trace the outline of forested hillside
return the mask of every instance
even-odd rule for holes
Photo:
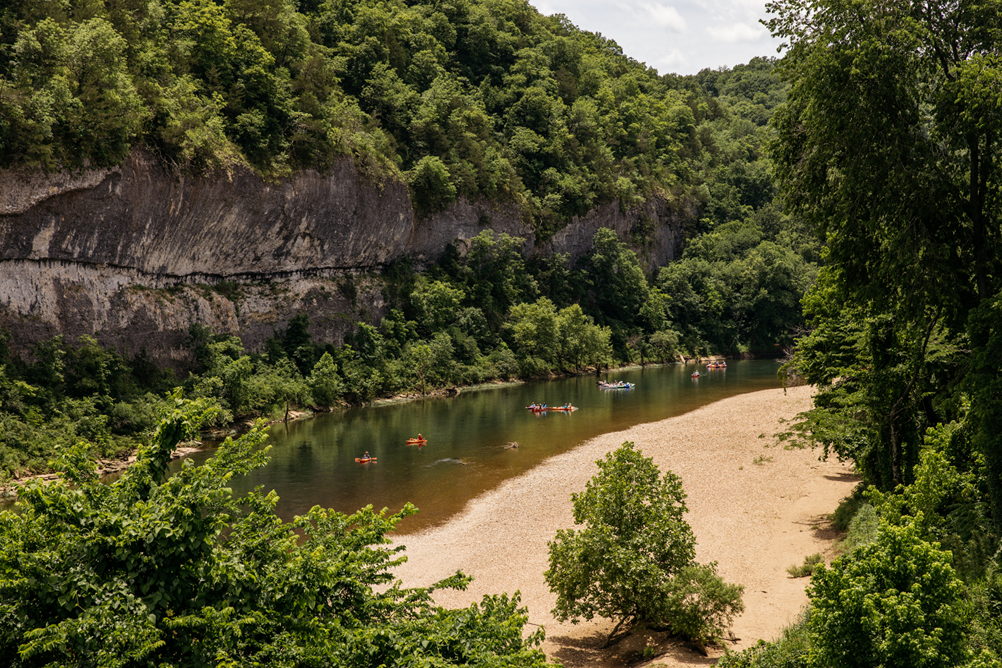
[[[919,666],[999,665],[1002,647],[1002,576],[999,563],[1002,532],[1002,383],[1002,284],[1000,280],[1002,209],[1002,148],[999,144],[1002,13],[1001,3],[797,2],[774,2],[771,30],[790,44],[779,71],[791,85],[787,103],[776,111],[771,154],[787,207],[818,231],[824,242],[824,266],[804,301],[808,329],[786,371],[816,386],[814,408],[793,425],[789,437],[853,464],[864,478],[856,494],[840,506],[835,519],[850,528],[844,556],[812,578],[810,612],[780,640],[724,661],[729,666]]]
[[[624,240],[610,230],[598,230],[589,253],[576,261],[563,254],[522,256],[523,240],[486,230],[420,274],[406,258],[365,281],[382,286],[386,315],[365,319],[360,308],[348,314],[303,314],[278,328],[265,349],[247,349],[237,336],[196,326],[189,332],[187,378],[162,373],[145,352],[105,350],[92,339],[44,341],[26,354],[0,350],[5,428],[0,434],[0,467],[11,473],[43,468],[60,444],[83,438],[104,455],[129,449],[153,424],[165,390],[182,383],[190,395],[215,397],[224,407],[220,422],[256,415],[283,417],[290,407],[324,408],[435,388],[709,354],[781,354],[803,322],[799,300],[815,276],[820,247],[800,222],[781,213],[764,151],[769,119],[787,91],[770,59],[690,77],[662,76],[627,57],[616,44],[514,0],[451,3],[353,2],[300,3],[229,0],[225,2],[13,3],[2,12],[0,160],[7,166],[58,169],[113,164],[140,145],[185,174],[243,162],[271,178],[299,169],[322,169],[344,154],[370,179],[405,178],[416,210],[427,213],[458,197],[499,199],[519,204],[539,240],[599,202],[616,201],[626,210],[650,196],[686,203],[698,216],[687,219],[685,257],[667,267],[653,266],[643,258],[655,231],[641,220]],[[310,316],[359,320],[344,343],[310,337]],[[227,283],[218,288],[240,308],[241,286]],[[354,304],[355,279],[348,277],[338,289]]]
[[[733,79],[712,72],[701,78],[663,76],[629,58],[615,42],[578,29],[562,16],[544,17],[523,0],[430,2],[210,0],[44,3],[16,0],[0,12],[0,166],[38,166],[51,170],[118,164],[134,146],[144,146],[184,172],[237,163],[249,164],[264,175],[279,176],[297,168],[325,169],[338,156],[353,156],[358,168],[375,179],[404,178],[418,212],[434,211],[458,197],[517,201],[543,238],[598,203],[617,200],[626,208],[654,194],[674,199],[693,198],[716,222],[727,222],[772,200],[768,176],[758,157],[759,130],[783,95],[764,63]],[[726,99],[738,103],[729,113]]]
[[[185,170],[199,170],[236,161],[273,176],[302,167],[322,169],[338,156],[351,155],[372,178],[403,177],[410,184],[418,210],[435,210],[459,196],[516,199],[544,231],[604,200],[620,199],[625,207],[656,191],[681,196],[694,182],[701,148],[692,131],[706,112],[692,83],[664,77],[625,56],[615,43],[577,29],[560,16],[544,17],[522,0],[470,2],[280,1],[250,0],[158,2],[136,0],[112,3],[13,2],[2,14],[3,43],[0,55],[1,162],[59,168],[117,163],[139,143]]]

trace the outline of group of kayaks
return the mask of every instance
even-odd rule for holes
[[[568,403],[561,406],[549,406],[544,403],[532,403],[525,408],[533,413],[544,413],[549,411],[562,412],[572,412],[579,409]],[[637,386],[633,383],[621,381],[614,382],[598,381],[599,389],[631,389]],[[424,446],[428,440],[420,434],[415,438],[406,439],[406,446]],[[363,457],[355,458],[355,462],[363,464],[375,463],[378,458],[370,456],[367,451]],[[725,361],[707,363],[707,369],[725,369],[727,365]],[[700,373],[696,370],[692,375],[693,379],[700,377]]]
[[[420,434],[415,438],[410,438],[406,440],[406,445],[410,446],[415,445],[420,447],[427,443],[427,439]],[[361,457],[355,458],[355,462],[360,464],[375,463],[377,462],[377,458],[369,455],[368,451]]]
[[[725,361],[722,360],[718,362],[711,362],[706,365],[707,370],[726,369],[727,365]],[[691,375],[693,379],[701,377],[700,371],[694,371]]]
[[[526,409],[532,412],[539,413],[550,411],[565,412],[572,412],[578,410],[578,408],[569,404],[569,403],[562,406],[557,406],[551,407],[546,404],[533,403],[526,407]]]

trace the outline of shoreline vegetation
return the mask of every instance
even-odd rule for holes
[[[371,278],[387,300],[382,317],[358,315],[375,323],[358,320],[342,342],[314,341],[307,314],[298,314],[266,340],[261,351],[246,350],[240,337],[192,323],[185,346],[185,378],[162,368],[143,349],[129,356],[103,347],[90,335],[71,343],[59,336],[12,354],[7,331],[0,334],[0,477],[45,472],[57,451],[84,440],[95,457],[114,458],[136,448],[143,435],[155,427],[167,393],[180,386],[186,396],[212,398],[223,408],[207,428],[223,428],[246,419],[284,420],[295,410],[366,404],[377,398],[442,391],[498,381],[524,380],[690,357],[778,352],[801,317],[793,304],[813,278],[814,265],[798,255],[793,265],[766,262],[776,246],[752,225],[729,224],[700,238],[692,259],[702,276],[682,277],[686,258],[649,276],[635,252],[609,228],[596,231],[591,252],[572,267],[564,255],[529,261],[522,254],[522,239],[485,230],[472,239],[464,257],[454,247],[438,264],[419,274],[405,261]],[[764,283],[779,280],[768,291]]]
[[[568,667],[612,666],[635,662],[645,652],[656,651],[656,662],[678,665],[699,665],[706,655],[720,657],[723,647],[689,644],[664,632],[642,629],[626,634],[606,649],[600,645],[612,624],[599,619],[580,624],[558,623],[551,616],[553,594],[547,591],[543,579],[548,541],[556,529],[570,527],[571,492],[579,491],[594,470],[594,460],[630,438],[663,469],[680,474],[690,510],[685,518],[695,530],[699,559],[717,561],[721,575],[746,587],[746,612],[735,621],[727,649],[742,649],[778,635],[784,625],[793,622],[806,601],[805,580],[789,578],[782,568],[818,552],[834,557],[836,532],[827,529],[827,512],[849,493],[858,480],[843,463],[817,461],[814,452],[800,448],[784,448],[772,432],[811,404],[812,387],[757,391],[718,401],[685,414],[600,435],[471,500],[461,512],[442,525],[393,538],[394,544],[405,545],[408,560],[393,571],[408,587],[426,587],[460,569],[475,579],[466,590],[437,590],[433,595],[438,605],[464,608],[489,593],[519,590],[528,611],[528,624],[545,627],[544,653]],[[187,454],[182,443],[176,455]]]

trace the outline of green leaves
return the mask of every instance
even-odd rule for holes
[[[94,165],[103,166],[119,163],[140,135],[148,111],[136,90],[126,62],[126,42],[108,21],[100,17],[65,26],[47,17],[19,34],[13,50],[18,56],[18,65],[3,88],[2,103],[11,110],[12,126],[3,130],[12,140],[1,145],[0,160],[8,164],[15,161],[50,170],[62,164],[82,166],[85,157]]]
[[[522,360],[523,371],[526,376],[538,373],[554,364],[569,370],[581,368],[586,364],[602,364],[611,357],[609,328],[597,326],[591,317],[584,314],[580,306],[576,304],[558,311],[549,299],[543,297],[533,303],[516,304],[511,308],[505,330],[511,341],[513,350]]]
[[[412,194],[412,200],[419,215],[426,216],[442,209],[455,200],[457,191],[450,179],[449,170],[437,156],[424,156],[415,166],[409,175],[408,179]]]
[[[996,2],[975,8],[969,4],[922,4],[825,1],[805,3],[781,2],[769,6],[778,16],[769,22],[774,34],[791,39],[791,47],[782,69],[792,82],[788,106],[776,116],[777,139],[773,148],[779,180],[793,209],[825,232],[831,261],[841,266],[840,279],[846,293],[912,319],[932,305],[944,307],[949,322],[956,324],[975,295],[982,299],[994,292],[986,277],[998,258],[996,235],[984,225],[999,215],[998,202],[983,195],[997,189],[1001,177],[994,105],[981,103],[985,83],[994,79],[992,61],[979,55],[987,48],[984,29],[997,30],[1002,14]],[[815,21],[804,20],[809,13],[820,18]]]
[[[202,467],[186,462],[176,474],[165,479],[167,460],[180,439],[188,437],[217,410],[209,400],[186,401],[175,393],[172,408],[161,423],[150,446],[141,447],[136,464],[107,486],[89,479],[80,458],[65,457],[64,466],[73,482],[31,483],[21,489],[21,513],[0,512],[0,662],[15,667],[58,665],[102,666],[305,665],[374,666],[389,665],[544,667],[547,662],[536,646],[543,637],[540,629],[523,638],[526,613],[517,596],[491,596],[461,611],[436,607],[427,589],[402,589],[388,570],[403,560],[402,547],[388,547],[386,534],[415,509],[409,505],[393,516],[366,508],[350,516],[317,508],[287,524],[275,515],[276,495],[258,490],[240,499],[228,489],[229,480],[266,464],[265,433],[259,425],[237,440],[227,439]],[[464,587],[468,579],[458,573],[436,587]]]
[[[365,176],[380,182],[388,177],[408,181],[419,217],[438,211],[456,198],[502,200],[517,205],[542,240],[598,204],[619,200],[624,212],[654,195],[678,197],[694,182],[693,102],[699,95],[692,83],[663,79],[601,36],[580,31],[564,19],[544,17],[524,0],[480,0],[442,5],[407,2],[291,0],[185,0],[169,3],[93,4],[72,12],[58,2],[26,5],[0,14],[4,29],[0,59],[0,162],[58,169],[61,165],[116,164],[136,145],[147,144],[184,170],[195,172],[241,162],[268,176],[283,176],[292,168],[329,169],[336,158],[349,155]]]
[[[815,280],[816,267],[787,247],[764,238],[763,231],[754,224],[734,222],[723,225],[691,242],[681,260],[661,269],[657,282],[660,289],[668,297],[668,307],[687,347],[694,348],[709,342],[718,351],[733,351],[739,345],[751,345],[755,350],[790,342],[793,330],[802,323],[800,299]]]
[[[696,538],[682,516],[687,510],[681,480],[670,471],[662,477],[654,462],[636,450],[629,441],[597,463],[600,470],[587,484],[584,492],[572,494],[574,521],[584,529],[560,529],[550,545],[550,567],[545,574],[546,582],[558,598],[553,613],[558,620],[592,619],[596,614],[616,621],[610,640],[621,626],[642,623],[670,626],[674,631],[704,642],[719,636],[743,608],[740,598],[743,586],[726,584],[715,574],[715,564],[700,566],[694,563]]]
[[[836,560],[830,569],[821,568],[815,572],[808,593],[813,603],[809,623],[813,644],[810,654],[810,666],[840,665],[852,667],[902,665],[927,667],[959,665],[966,657],[963,636],[964,617],[961,611],[961,584],[950,565],[950,555],[923,541],[913,525],[894,526],[883,524],[876,541]]]

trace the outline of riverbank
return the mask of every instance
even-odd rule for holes
[[[557,623],[549,613],[555,602],[542,577],[548,566],[547,543],[559,528],[572,527],[570,493],[582,490],[597,468],[593,462],[625,441],[632,441],[662,469],[678,473],[688,494],[688,520],[696,534],[698,561],[717,561],[724,579],[745,585],[746,612],[734,623],[732,649],[750,647],[760,638],[771,639],[796,618],[807,600],[804,590],[808,579],[790,579],[785,569],[818,552],[831,556],[836,535],[827,528],[827,516],[858,481],[848,468],[835,462],[820,462],[811,450],[785,450],[772,435],[783,428],[781,422],[810,407],[811,387],[798,387],[787,390],[766,390],[725,399],[680,416],[598,436],[477,497],[446,525],[400,538],[410,560],[395,571],[407,586],[426,586],[460,569],[476,578],[466,592],[439,591],[435,599],[448,606],[465,606],[488,593],[520,591],[531,622],[547,628],[546,653],[566,666],[619,666],[635,662],[644,644],[655,644],[660,655],[653,662],[669,665],[705,665],[713,660],[662,634],[634,634],[606,650],[598,649],[612,625],[601,619],[575,625]]]

